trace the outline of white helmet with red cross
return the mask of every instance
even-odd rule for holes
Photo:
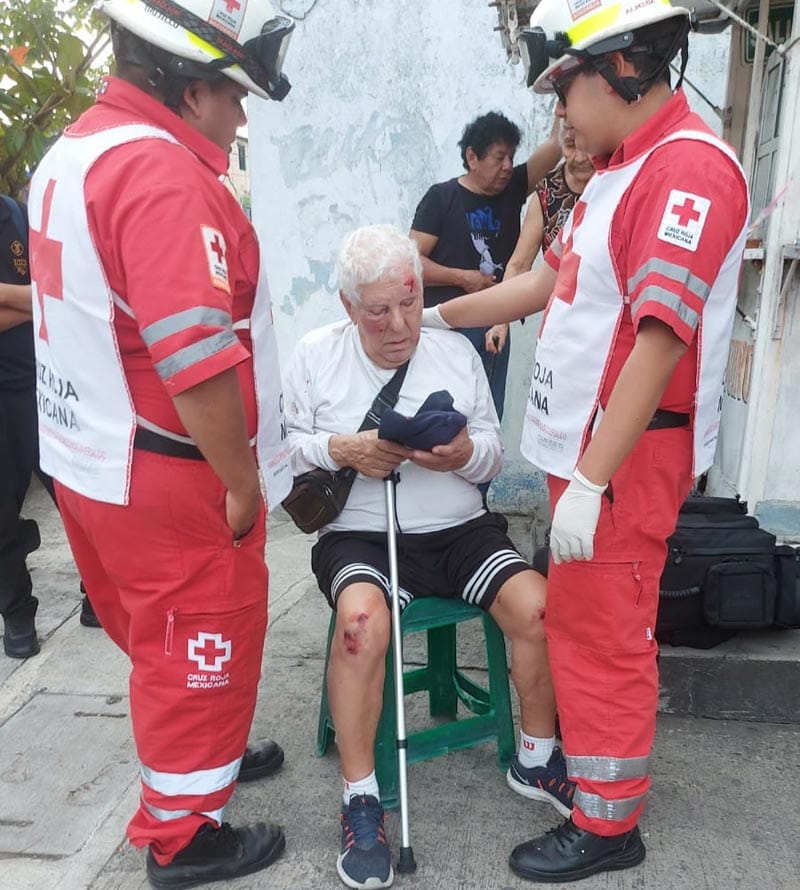
[[[520,53],[526,68],[527,84],[540,93],[553,92],[552,82],[569,69],[589,60],[599,58],[610,52],[627,50],[636,44],[636,31],[672,19],[684,18],[686,28],[676,21],[674,30],[687,32],[691,14],[688,9],[672,5],[669,0],[541,0],[531,16],[529,26],[520,31]],[[681,47],[679,43],[673,51],[668,63]]]
[[[123,28],[153,46],[174,57],[173,74],[202,78],[214,72],[221,73],[263,98],[283,99],[291,86],[281,70],[294,23],[291,19],[276,14],[269,0],[99,0],[99,10]]]

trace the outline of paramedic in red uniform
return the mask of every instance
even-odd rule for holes
[[[427,313],[430,322],[462,327],[499,323],[546,309],[537,347],[521,447],[524,456],[548,473],[552,520],[546,632],[569,776],[577,782],[572,817],[554,831],[515,847],[509,862],[516,874],[535,881],[562,882],[637,865],[646,853],[636,824],[645,805],[658,693],[655,628],[659,580],[666,557],[666,543],[694,477],[710,467],[716,446],[723,377],[733,319],[748,210],[747,182],[733,152],[690,110],[682,90],[669,86],[669,62],[681,51],[681,77],[687,58],[690,12],[662,0],[620,4],[613,1],[541,0],[523,37],[530,82],[537,92],[555,92],[579,148],[592,155],[596,171],[539,269],[486,291],[455,299]]]
[[[234,829],[221,817],[237,782],[268,774],[282,765],[283,751],[271,740],[246,746],[257,695],[267,617],[266,514],[259,467],[270,504],[279,502],[289,488],[288,452],[282,440],[282,398],[268,295],[254,229],[222,181],[236,129],[247,121],[241,103],[248,92],[280,101],[290,86],[280,70],[292,25],[264,0],[234,6],[205,0],[104,0],[102,10],[110,19],[117,75],[104,81],[96,104],[71,126],[41,162],[30,191],[31,258],[42,466],[53,476],[70,545],[103,626],[132,661],[129,702],[142,782],[140,805],[127,830],[135,847],[148,846],[147,875],[153,887],[174,887],[234,877],[267,867],[285,847],[282,829],[262,822]]]

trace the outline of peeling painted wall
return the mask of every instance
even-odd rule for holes
[[[298,20],[284,68],[294,88],[283,103],[268,103],[252,97],[248,103],[253,216],[268,267],[282,362],[286,362],[298,337],[310,329],[343,317],[333,278],[333,260],[341,238],[358,225],[387,221],[407,230],[418,202],[431,183],[456,176],[463,170],[457,144],[465,123],[488,110],[498,110],[517,122],[524,134],[516,160],[521,161],[549,133],[554,100],[535,96],[522,85],[522,69],[509,64],[495,32],[496,12],[480,0],[414,0],[400,5],[393,0],[288,0],[277,5]],[[544,479],[518,453],[522,414],[528,391],[537,323],[533,318],[523,326],[515,323],[503,431],[506,453],[505,469],[492,486],[491,500],[499,510],[537,514],[545,503]],[[727,37],[695,40],[688,75],[711,92],[712,101],[721,106],[725,82]],[[697,102],[697,110],[713,120],[713,114]]]

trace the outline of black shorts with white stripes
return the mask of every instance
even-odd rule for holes
[[[502,585],[515,574],[530,568],[507,536],[508,521],[500,514],[487,513],[462,525],[435,532],[415,534],[397,534],[400,603],[403,607],[415,597],[459,597],[485,610],[489,609]],[[349,585],[358,582],[373,583],[384,591],[389,602],[390,588],[386,534],[370,532],[330,532],[323,535],[312,550],[312,568],[321,589],[333,608],[339,593]]]

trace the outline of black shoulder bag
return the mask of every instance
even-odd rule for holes
[[[295,477],[291,491],[282,504],[296,525],[305,533],[310,533],[318,530],[335,519],[343,510],[357,473],[354,468],[344,467],[334,472],[323,468],[317,468]],[[397,371],[377,395],[357,432],[378,428],[383,411],[396,405],[408,367],[407,361]]]

